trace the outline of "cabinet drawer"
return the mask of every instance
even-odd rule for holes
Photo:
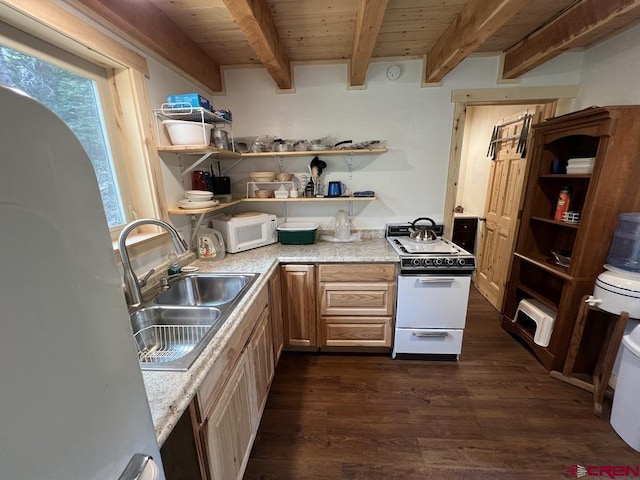
[[[349,263],[351,264],[319,264],[319,280],[322,282],[375,282],[394,281],[396,276],[396,264],[375,263],[359,264]]]
[[[463,232],[474,232],[477,230],[477,226],[478,218],[461,218],[454,220],[454,224],[453,231],[462,233]]]
[[[455,354],[457,355],[461,353],[463,333],[463,329],[416,329],[396,328],[394,343],[393,356],[399,353],[448,354]]]
[[[382,315],[392,315],[394,310],[394,284],[386,283],[325,283],[320,285],[320,315],[367,315],[371,316]]]
[[[321,317],[321,346],[336,347],[391,347],[392,343],[392,317]]]

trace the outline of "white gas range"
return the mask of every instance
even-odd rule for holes
[[[442,225],[437,225],[430,219],[426,219],[431,221],[431,226],[418,225],[417,220],[410,224],[388,224],[386,230],[386,239],[401,258],[398,288],[395,338],[392,356],[396,358],[398,354],[454,355],[458,358],[462,348],[462,340],[465,326],[471,277],[476,265],[474,256],[441,236],[443,229]],[[429,235],[411,235],[420,229],[429,230]]]

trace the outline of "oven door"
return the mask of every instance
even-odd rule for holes
[[[398,279],[396,327],[401,328],[426,329],[442,328],[449,329],[463,329],[465,325],[471,277],[467,275],[463,276],[431,275],[400,275]]]

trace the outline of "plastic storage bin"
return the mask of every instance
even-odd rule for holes
[[[281,244],[302,245],[315,243],[316,236],[316,232],[319,227],[319,225],[315,223],[285,223],[277,227],[278,233],[278,239]]]
[[[640,324],[628,334],[623,337],[620,368],[615,390],[610,421],[613,428],[626,443],[635,450],[640,452],[640,383],[638,379],[640,375]]]
[[[613,239],[606,262],[614,267],[634,272],[640,272],[640,213],[636,212],[632,213],[620,213],[619,220],[613,235]]]

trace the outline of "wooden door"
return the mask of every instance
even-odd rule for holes
[[[502,312],[505,293],[512,260],[522,203],[522,195],[526,171],[527,159],[522,157],[523,153],[518,147],[525,121],[524,119],[525,111],[513,116],[509,124],[499,129],[498,137],[504,139],[495,144],[496,152],[490,171],[484,216],[485,222],[478,250],[478,264],[474,282],[476,287],[496,309]],[[533,118],[533,124],[542,116],[538,110]],[[514,122],[520,115],[524,118]]]
[[[249,343],[250,363],[253,371],[255,391],[254,399],[253,422],[254,430],[257,431],[262,413],[266,402],[270,386],[274,373],[273,348],[272,335],[269,309],[265,307],[260,319],[255,328]]]
[[[280,269],[275,269],[269,280],[269,302],[272,327],[273,353],[274,357],[274,364],[277,365],[284,345],[284,333],[282,307],[282,295],[280,277]]]
[[[283,310],[285,345],[291,347],[317,347],[316,304],[315,271],[315,265],[283,265],[281,269],[282,304]]]

